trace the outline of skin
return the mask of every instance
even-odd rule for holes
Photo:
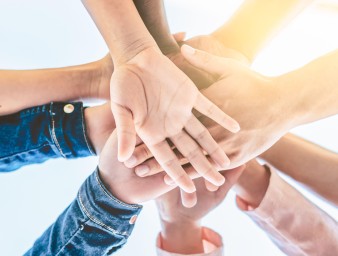
[[[267,151],[262,154],[261,157],[279,170],[306,186],[309,189],[336,206],[338,205],[338,191],[336,185],[338,181],[338,154],[334,153],[303,139],[291,134],[288,134],[282,138],[273,146]]]
[[[1,92],[0,99],[0,115],[8,115],[29,107],[45,104],[54,101],[68,101],[84,99],[109,99],[109,82],[114,68],[113,63],[109,55],[103,58],[103,59],[93,62],[77,66],[61,68],[36,70],[0,70],[0,88]]]
[[[244,166],[221,173],[226,177],[227,182],[220,187],[214,193],[207,190],[202,179],[198,179],[194,180],[197,190],[198,203],[194,207],[190,208],[186,208],[181,204],[180,191],[175,189],[167,193],[156,199],[156,203],[158,208],[160,220],[162,228],[161,233],[162,248],[167,251],[176,253],[185,254],[204,253],[202,238],[202,232],[201,221],[206,215],[220,204],[224,199],[228,191],[237,180],[243,171]]]
[[[239,125],[199,92],[191,80],[166,57],[162,53],[141,19],[132,0],[121,1],[113,0],[102,1],[84,0],[84,4],[91,15],[105,40],[115,64],[115,69],[111,81],[111,104],[117,130],[119,143],[119,152],[118,157],[121,162],[129,159],[135,148],[137,134],[151,151],[154,156],[169,175],[185,192],[190,193],[195,191],[194,184],[181,167],[178,160],[169,145],[167,139],[174,143],[201,174],[205,178],[215,185],[221,185],[224,181],[223,177],[215,170],[203,154],[201,148],[210,153],[212,158],[222,166],[228,165],[228,158],[210,135],[207,130],[191,113],[193,108],[206,115],[207,115],[222,126],[234,132],[239,130]]]

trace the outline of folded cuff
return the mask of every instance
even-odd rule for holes
[[[100,179],[98,169],[97,169],[84,183],[80,188],[77,199],[82,210],[90,220],[115,234],[121,235],[126,237],[130,235],[134,227],[135,222],[142,209],[142,205],[131,205],[123,202],[114,197],[105,187]]]
[[[202,236],[204,249],[204,253],[196,254],[189,254],[189,256],[222,256],[223,254],[223,246],[222,237],[217,233],[209,228],[203,227],[202,230]],[[162,244],[162,238],[160,233],[157,238],[157,244],[156,242],[157,248],[157,255],[160,256],[183,256],[188,254],[186,254],[172,253],[164,250]]]
[[[64,103],[66,102],[52,102],[49,109],[50,115],[50,126],[49,128],[51,137],[55,145],[59,151],[61,156],[68,159],[90,156],[95,155],[94,150],[88,138],[87,138],[83,112],[83,106],[82,102]]]

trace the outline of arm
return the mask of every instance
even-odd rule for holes
[[[236,134],[218,131],[214,124],[207,122],[203,123],[212,131],[213,136],[222,144],[223,148],[228,155],[232,155],[232,167],[242,164],[264,152],[269,148],[291,129],[300,125],[324,118],[338,113],[338,102],[335,97],[338,93],[338,77],[336,72],[338,65],[338,50],[315,60],[298,70],[276,77],[266,77],[254,72],[245,66],[233,60],[214,56],[198,50],[187,50],[183,46],[182,51],[187,60],[199,68],[221,78],[214,84],[204,91],[205,95],[216,103],[224,111],[232,114],[241,126],[241,131]]]
[[[179,54],[179,46],[170,32],[169,26],[167,22],[163,0],[134,0],[134,3],[144,23],[148,30],[155,40],[164,55],[169,53],[178,52]]]
[[[272,147],[261,155],[262,158],[281,171],[310,188],[323,197],[338,206],[338,192],[336,184],[338,183],[338,155],[291,134],[288,134],[283,137]]]
[[[132,0],[118,1],[120,0],[106,0],[102,1],[90,0],[81,0],[87,9],[97,26],[106,42],[114,61],[117,65],[124,63],[136,56],[136,55],[149,48],[158,49],[156,43],[148,31],[141,18]]]
[[[96,98],[109,99],[109,81],[114,68],[110,56],[106,57],[98,61],[82,65],[62,68],[35,70],[0,70],[0,115],[7,115],[26,108],[45,104],[54,101],[70,101],[91,98]]]
[[[169,186],[164,183],[164,174],[159,175],[147,178],[140,178],[135,175],[133,171],[127,168],[121,163],[117,161],[117,142],[116,133],[113,133],[108,139],[100,155],[99,166],[97,170],[84,182],[79,191],[76,199],[45,232],[34,244],[32,248],[25,255],[35,255],[43,253],[49,255],[108,255],[120,249],[127,241],[133,229],[138,216],[142,208],[139,204],[157,197],[173,189],[175,186]]]
[[[205,129],[192,114],[192,109],[194,108],[233,132],[240,130],[238,124],[202,95],[188,77],[182,72],[167,58],[162,54],[141,19],[134,4],[131,0],[122,1],[114,0],[99,1],[83,0],[86,6],[106,41],[116,65],[111,81],[111,98],[112,110],[116,124],[119,142],[119,150],[118,159],[123,162],[130,158],[135,148],[137,135],[144,141],[163,168],[177,184],[189,194],[195,191],[194,185],[180,165],[167,140],[170,139],[181,152],[191,160],[198,171],[203,172],[203,176],[216,185],[222,184],[225,180],[213,167],[203,154],[199,146],[211,153],[211,157],[222,166],[227,165],[229,160]],[[191,138],[195,138],[199,145]],[[210,172],[204,172],[207,168]],[[202,132],[206,136],[201,136]]]
[[[301,194],[287,183],[280,178],[276,172],[268,167],[265,168],[256,162],[250,162],[247,166],[235,187],[237,194],[237,203],[239,208],[247,213],[256,223],[261,228],[265,231],[270,238],[282,251],[288,255],[327,255],[336,254],[338,251],[337,239],[338,241],[338,226],[337,222],[310,202]]]
[[[23,110],[17,113],[0,117],[0,133],[1,137],[0,146],[0,172],[7,172],[16,170],[23,166],[36,163],[41,163],[50,159],[62,157],[69,159],[90,156],[94,155],[95,151],[98,155],[101,151],[103,146],[116,126],[110,108],[109,104],[84,109],[82,103],[67,103],[55,102],[49,104],[38,106]]]
[[[287,0],[283,1],[275,0],[249,0],[244,2],[231,18],[221,27],[211,34],[213,36],[229,48],[236,50],[242,53],[251,61],[255,58],[257,54],[272,37],[297,15],[301,11],[314,0]]]

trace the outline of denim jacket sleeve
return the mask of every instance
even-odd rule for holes
[[[69,159],[94,155],[94,151],[86,135],[83,113],[83,105],[81,102],[73,103],[53,103],[52,103],[23,110],[15,114],[0,117],[0,172],[6,172],[13,171],[27,164],[41,163],[51,158],[56,158],[63,157]]]
[[[43,255],[50,256],[73,255],[79,256],[82,255],[110,255],[122,247],[126,242],[133,229],[135,221],[143,206],[138,205],[130,205],[122,202],[110,194],[110,192],[105,188],[100,179],[98,169],[92,175],[88,177],[79,190],[76,200],[71,203],[68,207],[34,244],[32,248],[24,256]]]

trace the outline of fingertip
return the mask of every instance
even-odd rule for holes
[[[194,55],[196,53],[196,49],[186,44],[183,44],[181,48],[181,51],[182,53],[187,55],[190,56]]]

